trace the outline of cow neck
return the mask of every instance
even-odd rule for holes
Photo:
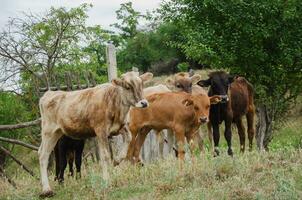
[[[107,103],[108,109],[111,110],[113,115],[114,121],[119,120],[124,120],[124,119],[130,108],[130,105],[126,103],[124,98],[123,97],[123,93],[122,89],[117,86],[113,86],[109,88],[105,95],[107,98],[105,99]]]
[[[222,103],[212,104],[210,108],[210,119],[213,119],[220,124],[224,121],[227,113],[227,109],[229,105],[230,101],[226,102],[228,103]],[[213,94],[212,89],[211,91],[211,87],[208,93],[208,97],[209,96],[220,95],[218,94]],[[229,99],[230,97],[230,88],[228,88],[228,93],[227,95]]]

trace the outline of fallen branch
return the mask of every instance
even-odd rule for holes
[[[33,121],[21,123],[12,125],[0,125],[0,131],[9,130],[11,130],[23,128],[31,126],[37,125],[41,123],[41,119],[40,118]]]
[[[29,144],[26,143],[18,140],[8,138],[0,137],[0,141],[2,141],[10,143],[16,144],[29,148],[33,150],[38,151],[39,148],[36,146]]]
[[[23,169],[27,172],[32,176],[34,177],[34,173],[29,169],[20,161],[11,154],[10,151],[9,151],[3,147],[1,146],[0,145],[0,150],[2,151],[7,155],[13,159],[16,163],[20,165],[22,169]]]
[[[15,188],[17,188],[16,183],[7,176],[2,168],[0,166],[0,176],[1,176],[5,179]]]

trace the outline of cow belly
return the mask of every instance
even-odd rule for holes
[[[64,134],[74,139],[83,139],[91,137],[95,137],[96,135],[94,131],[95,130],[89,129],[84,129],[80,130],[74,129],[67,127],[65,127],[64,130]]]

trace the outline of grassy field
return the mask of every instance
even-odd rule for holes
[[[271,145],[271,151],[260,153],[255,150],[241,155],[238,152],[238,139],[237,134],[234,134],[234,144],[235,156],[232,158],[226,155],[225,140],[222,138],[221,156],[214,158],[208,153],[201,157],[197,156],[197,161],[194,166],[189,160],[186,160],[183,171],[179,171],[178,165],[178,161],[173,158],[154,162],[143,167],[135,166],[125,163],[117,167],[111,169],[111,173],[112,179],[109,186],[102,181],[99,164],[90,162],[83,164],[82,179],[76,180],[70,177],[66,177],[65,183],[61,185],[53,181],[54,175],[50,174],[51,185],[57,194],[51,199],[84,199],[203,199],[302,199],[302,139],[301,118],[296,118],[278,131]],[[0,179],[0,199],[27,199],[39,199],[38,195],[41,189],[39,180],[28,175],[22,170],[12,163],[7,168],[7,172],[17,184],[19,188],[15,189],[6,182]],[[35,174],[39,174],[37,157],[36,153],[30,153],[23,151],[18,153],[17,157],[21,158],[28,165],[33,167]]]
[[[50,183],[56,194],[52,199],[64,200],[71,199],[79,200],[98,199],[110,199],[114,200],[123,199],[192,199],[260,199],[302,199],[302,125],[301,108],[294,112],[299,114],[290,118],[278,128],[270,145],[270,152],[259,152],[255,150],[239,155],[238,134],[233,128],[233,146],[235,154],[233,158],[226,155],[226,142],[222,135],[221,140],[221,156],[213,158],[208,151],[204,156],[198,156],[194,166],[189,159],[185,161],[184,169],[180,171],[178,167],[178,161],[171,157],[148,164],[143,167],[133,166],[128,163],[110,169],[111,181],[108,185],[101,179],[100,166],[92,161],[84,162],[82,166],[82,178],[78,180],[66,176],[65,182],[61,185],[54,181],[54,174],[50,171]],[[41,188],[39,180],[28,175],[14,163],[10,162],[6,167],[6,173],[17,183],[17,190],[9,184],[0,178],[0,200],[22,200],[38,199]],[[21,147],[15,147],[14,154],[28,166],[31,166],[37,177],[39,176],[39,169],[37,152],[30,151]],[[162,83],[165,77],[154,79],[154,83]]]

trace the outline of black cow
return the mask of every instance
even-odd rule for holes
[[[209,118],[213,129],[213,136],[215,147],[215,151],[217,155],[219,154],[218,147],[220,135],[219,130],[219,126],[224,120],[225,124],[225,132],[224,134],[227,141],[228,147],[228,154],[233,156],[233,152],[231,146],[231,140],[232,136],[231,127],[232,122],[236,123],[238,129],[238,133],[240,138],[240,151],[244,153],[245,147],[245,129],[242,120],[242,116],[246,115],[247,121],[249,144],[249,149],[252,149],[253,138],[255,134],[254,125],[254,121],[255,109],[253,95],[253,87],[245,78],[241,77],[235,77],[230,75],[223,71],[217,71],[209,74],[209,79],[199,81],[197,84],[203,87],[211,86],[208,93],[209,96],[218,95],[227,95],[226,101],[222,103],[211,105]]]
[[[56,176],[55,180],[59,180],[57,181],[62,182],[64,181],[64,169],[65,171],[67,164],[67,160],[69,164],[69,166],[70,175],[73,176],[74,172],[73,171],[73,162],[75,161],[76,168],[77,178],[81,176],[81,171],[82,155],[84,147],[85,141],[86,140],[76,140],[64,135],[58,141],[55,147],[54,152],[55,150],[56,171]]]

